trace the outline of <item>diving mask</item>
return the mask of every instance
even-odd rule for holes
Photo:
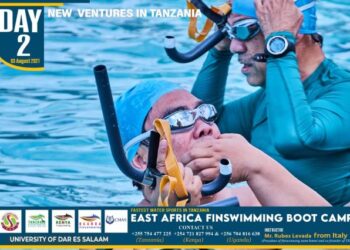
[[[231,26],[230,24],[226,23],[225,27],[228,35],[227,35],[230,40],[235,39],[242,41],[247,41],[253,38],[259,33],[261,29],[257,19],[249,18],[250,19],[245,19],[238,21]]]
[[[193,127],[196,121],[200,119],[209,124],[213,124],[217,117],[217,112],[214,106],[210,104],[201,104],[196,108],[192,110],[179,110],[164,117],[163,119],[169,122],[172,133],[178,133],[183,132]],[[150,136],[151,130],[141,134],[135,137],[125,144],[124,151],[127,153],[131,147],[138,143],[142,142],[147,141]],[[142,144],[147,144],[146,142]]]

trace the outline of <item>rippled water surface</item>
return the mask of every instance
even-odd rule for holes
[[[141,79],[152,78],[161,78],[182,83],[185,87],[190,88],[203,61],[204,57],[190,64],[182,65],[171,62],[166,56],[162,48],[163,37],[168,34],[175,35],[180,48],[186,50],[195,45],[186,37],[187,19],[81,19],[77,18],[61,19],[46,18],[45,29],[45,71],[38,73],[19,72],[0,65],[0,206],[110,206],[133,205],[141,198],[127,179],[117,169],[110,154],[101,111],[92,72],[92,66],[102,63],[108,65],[113,90],[115,97]],[[327,56],[345,67],[350,68],[350,2],[337,0],[329,1],[320,1],[319,5],[319,29],[325,38],[324,48]],[[115,1],[94,1],[89,5],[67,5],[74,8],[184,8],[185,1],[113,0]],[[252,91],[245,83],[239,71],[241,67],[233,61],[231,67],[227,99],[236,98]]]

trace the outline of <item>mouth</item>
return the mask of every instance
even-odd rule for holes
[[[241,62],[241,63],[243,66],[241,70],[242,73],[245,74],[249,73],[251,71],[253,64],[254,63],[246,62]]]

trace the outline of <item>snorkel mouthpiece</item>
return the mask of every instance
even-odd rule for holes
[[[204,196],[212,195],[218,192],[226,186],[229,182],[231,178],[232,172],[232,166],[229,160],[224,158],[220,160],[220,172],[219,177],[218,177],[214,180],[211,182],[204,185],[203,185],[201,194]]]
[[[267,62],[267,54],[265,53],[258,53],[254,55],[252,59],[257,62],[263,62],[263,63]]]

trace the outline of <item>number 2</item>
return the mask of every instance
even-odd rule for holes
[[[23,44],[19,48],[17,55],[18,56],[22,56],[27,57],[25,56],[30,56],[30,53],[24,53],[24,51],[29,44],[30,40],[30,36],[28,35],[19,35],[18,38],[18,42]]]

